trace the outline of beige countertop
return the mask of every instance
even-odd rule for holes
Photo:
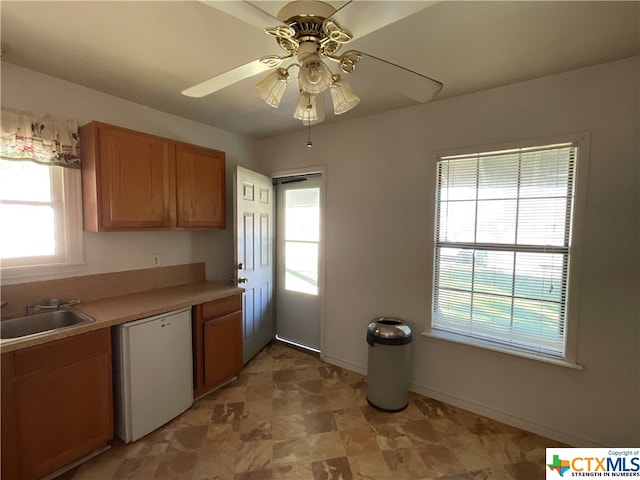
[[[79,304],[73,307],[91,317],[95,321],[90,323],[15,339],[0,340],[0,353],[5,353],[92,331],[191,306],[242,293],[243,289],[234,286],[211,282],[201,282],[162,288],[114,297]]]

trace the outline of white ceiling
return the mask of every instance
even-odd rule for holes
[[[194,1],[161,2],[91,1],[4,1],[0,2],[3,60],[183,117],[231,131],[260,138],[302,128],[300,122],[291,118],[296,98],[295,87],[290,85],[279,109],[271,109],[255,93],[253,86],[263,75],[250,78],[203,98],[189,98],[179,94],[183,89],[262,56],[282,53],[274,40],[258,28],[222,12],[211,5]],[[445,86],[436,98],[447,98],[640,54],[640,3],[636,1],[573,2],[519,1],[483,2],[444,1],[431,5],[415,14],[353,41],[349,46],[441,81]],[[362,100],[356,108],[336,118],[327,107],[327,123],[404,107],[416,104],[392,88],[355,74],[347,78]],[[285,2],[263,2],[252,2],[275,16]],[[338,7],[347,2],[329,2]],[[339,25],[348,31],[350,25]]]

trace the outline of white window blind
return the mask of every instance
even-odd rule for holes
[[[441,157],[437,159],[437,189],[435,227],[434,282],[431,328],[546,356],[565,357],[567,305],[571,244],[571,232],[574,201],[574,182],[578,147],[573,144],[559,144],[538,147]]]

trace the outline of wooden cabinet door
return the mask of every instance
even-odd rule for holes
[[[3,431],[3,458],[5,453],[5,440],[14,446],[21,473],[18,478],[33,479],[40,478],[106,445],[113,437],[111,358],[110,330],[109,328],[14,352],[12,360],[14,379],[10,387],[3,384],[3,397],[7,392],[4,388],[9,388],[15,417],[11,424],[13,439],[5,438]],[[3,401],[3,418],[6,405]]]
[[[14,387],[16,401],[18,405],[18,443],[22,448],[21,461],[25,478],[38,478],[67,464],[106,444],[109,427],[104,420],[110,418],[106,410],[109,406],[107,400],[110,390],[103,380],[109,373],[106,356],[93,358],[34,376],[17,380]]]
[[[204,148],[186,144],[176,143],[176,196],[177,226],[185,228],[202,227],[226,228],[225,164],[225,156],[224,152]]]
[[[225,152],[200,147],[99,122],[91,122],[81,127],[84,228],[88,231],[129,231],[162,230],[190,228],[226,228]]]
[[[235,312],[225,316],[204,322],[204,378],[205,388],[219,385],[239,374],[242,368],[242,312]]]
[[[172,226],[173,208],[173,189],[175,160],[171,142],[163,138],[101,124],[99,137],[100,149],[99,187],[102,195],[100,210],[103,230],[151,229],[167,229]]]
[[[17,436],[16,413],[16,404],[13,390],[14,372],[13,363],[14,355],[12,351],[11,353],[2,354],[0,363],[1,371],[1,389],[0,394],[1,416],[0,432],[1,434],[0,452],[1,478],[6,479],[17,479],[21,478],[18,445],[16,441]]]

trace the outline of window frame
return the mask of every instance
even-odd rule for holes
[[[0,270],[2,283],[8,284],[47,279],[81,272],[85,271],[82,207],[81,169],[69,168],[54,165],[50,167],[52,198],[51,203],[54,209],[56,220],[55,224],[56,254],[49,256],[41,256],[19,257],[2,260]],[[31,161],[29,160],[17,160],[7,159],[11,161]]]
[[[429,213],[430,230],[432,234],[432,242],[429,250],[428,267],[431,271],[427,302],[427,315],[423,336],[445,340],[489,350],[518,356],[577,369],[583,369],[577,362],[577,338],[580,290],[582,246],[584,234],[584,222],[586,203],[586,194],[588,174],[590,135],[587,131],[548,137],[544,137],[485,145],[434,151],[430,156],[430,172],[434,181],[434,188]],[[462,155],[480,154],[508,150],[533,148],[566,143],[574,144],[578,151],[574,176],[574,202],[572,216],[572,232],[569,242],[569,254],[568,289],[565,300],[566,310],[565,325],[566,326],[564,356],[550,356],[469,335],[465,335],[433,326],[433,312],[435,276],[436,230],[438,193],[437,163],[441,158]]]

